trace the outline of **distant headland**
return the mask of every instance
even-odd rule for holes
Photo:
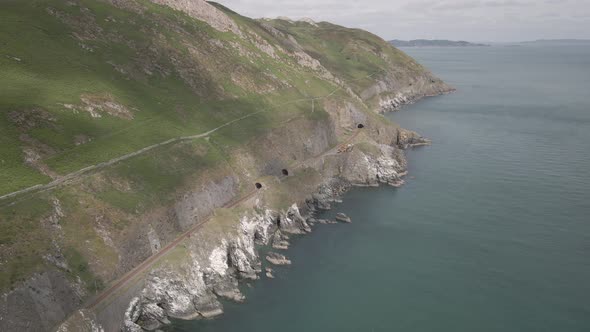
[[[476,47],[491,46],[486,44],[473,43],[465,41],[438,40],[431,40],[421,39],[411,40],[407,41],[394,39],[394,40],[389,41],[393,46],[398,47],[429,47],[433,46],[438,47]]]

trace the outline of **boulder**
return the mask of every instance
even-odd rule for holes
[[[350,223],[352,222],[350,218],[346,214],[342,213],[338,213],[335,218],[338,221],[346,223]]]
[[[275,265],[290,265],[291,261],[285,256],[281,254],[274,252],[269,252],[266,257],[267,261]]]

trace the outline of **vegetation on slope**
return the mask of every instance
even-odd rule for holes
[[[0,60],[0,88],[3,92],[0,102],[0,125],[2,129],[0,195],[50,180],[49,175],[63,175],[116,157],[171,138],[204,132],[236,118],[282,101],[329,90],[329,84],[296,67],[285,65],[286,57],[274,59],[258,49],[250,42],[232,34],[216,31],[207,25],[180,12],[145,1],[137,2],[148,9],[138,14],[94,0],[82,0],[78,3],[55,0],[5,1],[0,19],[1,38],[3,45]],[[256,22],[243,18],[240,21],[256,27]],[[259,117],[256,124],[267,125],[265,119]]]
[[[305,22],[257,21],[241,16],[221,6],[215,5],[234,20],[242,31],[242,35],[219,31],[183,12],[145,0],[4,0],[0,13],[0,192],[0,196],[51,180],[173,138],[200,134],[246,115],[256,114],[218,130],[207,139],[181,141],[160,147],[92,173],[66,186],[0,201],[0,291],[5,291],[24,281],[34,273],[50,269],[63,269],[74,281],[79,276],[90,295],[129,268],[129,262],[121,262],[115,248],[143,225],[151,212],[167,206],[187,187],[217,173],[229,173],[239,164],[231,153],[272,129],[298,118],[327,124],[329,119],[320,102],[312,102],[309,98],[330,95],[332,99],[363,106],[356,96],[339,87],[350,87],[357,95],[375,83],[383,70],[422,73],[423,68],[376,36],[363,31],[322,23],[317,26]],[[289,186],[306,186],[305,180],[318,174],[303,173],[287,181]],[[291,196],[277,195],[277,204],[287,205]],[[150,254],[137,249],[138,261]],[[243,192],[252,189],[241,184],[236,190]],[[168,230],[170,238],[178,234],[178,230]]]
[[[365,90],[375,83],[375,78],[382,76],[384,71],[396,68],[411,73],[419,73],[424,72],[424,68],[404,53],[388,45],[379,37],[364,30],[348,28],[325,22],[314,24],[302,21],[295,22],[278,19],[262,21],[284,33],[292,35],[308,54],[317,59],[331,72],[347,82],[354,92],[360,95]]]

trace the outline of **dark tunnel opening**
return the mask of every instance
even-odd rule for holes
[[[357,128],[361,129],[365,127],[364,126],[363,124],[358,124]]]
[[[255,183],[255,187],[258,189],[261,189],[262,188],[262,184],[260,183]]]
[[[290,175],[289,174],[288,170],[286,169],[282,169],[282,174],[286,176]]]

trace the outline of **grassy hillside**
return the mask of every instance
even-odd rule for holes
[[[96,165],[172,138],[201,134],[247,115],[255,114],[218,130],[207,138],[178,141],[90,173],[71,184],[0,201],[0,291],[5,291],[26,280],[35,272],[59,268],[62,260],[68,268],[64,269],[72,280],[81,279],[90,295],[149,254],[137,248],[133,262],[123,262],[117,252],[152,216],[176,200],[184,188],[214,176],[231,173],[245,164],[232,153],[273,129],[297,119],[329,127],[331,121],[321,102],[312,102],[309,98],[330,95],[332,99],[357,105],[369,117],[376,117],[357,97],[384,75],[421,75],[426,71],[406,55],[371,33],[325,23],[313,24],[278,20],[258,21],[241,16],[220,5],[214,4],[237,24],[241,33],[220,31],[184,12],[146,0],[3,0],[0,16],[0,196],[25,188],[46,183],[91,165]],[[180,229],[166,229],[167,241],[177,235]],[[253,168],[242,171],[252,178],[261,175]],[[252,189],[241,184],[235,190],[242,192]],[[129,247],[144,245],[130,242]]]
[[[396,68],[408,74],[424,72],[424,68],[404,53],[384,43],[381,38],[363,30],[344,27],[325,22],[314,24],[301,21],[288,21],[278,19],[262,21],[282,32],[294,36],[298,43],[303,47],[304,51],[320,61],[327,69],[338,77],[349,82],[348,85],[358,94],[375,83],[375,78],[382,76],[384,70],[390,71]]]
[[[0,38],[2,45],[0,60],[0,92],[1,162],[0,195],[50,180],[48,175],[59,176],[174,137],[197,134],[249,113],[282,101],[327,91],[333,87],[311,74],[289,65],[287,57],[273,59],[246,40],[229,33],[216,31],[207,25],[180,12],[145,1],[137,2],[147,10],[138,14],[94,0],[83,0],[76,3],[57,0],[4,1],[0,16]],[[257,27],[257,23],[240,17],[239,24]],[[26,151],[37,161],[25,163]],[[263,125],[272,119],[259,119],[255,125]],[[252,56],[244,56],[239,52],[251,52]]]

